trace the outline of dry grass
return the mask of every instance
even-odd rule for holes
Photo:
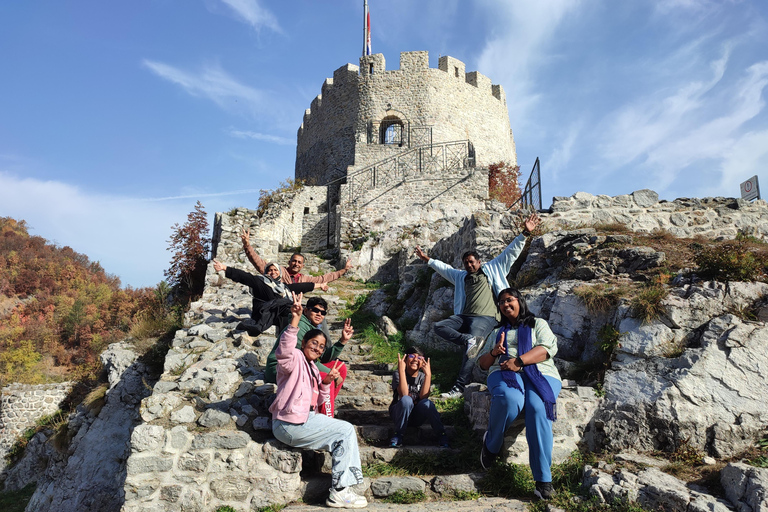
[[[616,307],[621,299],[626,296],[630,290],[628,286],[617,284],[606,284],[603,283],[594,285],[579,285],[573,288],[573,293],[581,299],[590,313],[605,313]]]
[[[632,298],[631,303],[632,310],[635,316],[641,319],[644,323],[648,323],[660,317],[665,312],[665,308],[662,303],[663,299],[667,297],[668,291],[664,286],[658,285],[651,285],[643,288]]]

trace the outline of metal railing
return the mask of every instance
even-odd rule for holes
[[[509,207],[509,211],[514,208],[523,209],[533,208],[536,212],[542,210],[541,188],[540,159],[537,157],[530,175],[523,190],[521,197]]]
[[[469,140],[448,142],[416,147],[399,154],[384,159],[347,175],[346,180],[349,192],[349,200],[353,199],[358,191],[375,189],[384,186],[406,181],[410,178],[417,178],[426,174],[433,175],[441,171],[456,169],[469,169],[475,167],[475,159],[474,148]]]

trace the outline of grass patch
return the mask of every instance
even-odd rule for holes
[[[591,313],[605,313],[616,307],[622,297],[626,296],[628,292],[627,286],[604,284],[598,284],[596,285],[577,285],[573,290],[574,294],[581,299],[587,309]]]
[[[287,506],[284,504],[274,504],[267,506],[258,508],[255,512],[279,512]],[[217,512],[238,512],[234,508],[227,506],[228,507],[223,507],[217,510]]]
[[[474,491],[455,490],[450,498],[455,501],[473,501],[478,499],[482,496],[480,494]]]
[[[533,493],[535,484],[530,469],[527,465],[510,464],[497,462],[488,470],[485,476],[480,483],[484,492],[503,497],[514,498],[530,497]]]
[[[432,375],[433,394],[437,394],[437,390],[443,392],[451,389],[460,370],[462,355],[458,352],[435,350],[431,350],[426,354],[430,359]]]
[[[395,492],[381,501],[394,504],[410,504],[422,502],[427,500],[426,492],[400,489]]]
[[[437,410],[440,413],[441,419],[444,425],[462,426],[468,429],[471,427],[469,419],[465,413],[464,410],[465,401],[463,397],[455,398],[441,400],[437,400],[434,402]]]
[[[631,307],[634,315],[645,323],[648,323],[658,318],[664,313],[665,309],[661,303],[663,299],[667,297],[668,293],[667,289],[660,285],[651,285],[643,288],[635,295],[631,301]]]
[[[603,234],[627,234],[631,232],[627,225],[619,222],[611,222],[609,223],[597,223],[592,226],[598,233]]]
[[[24,511],[36,488],[36,483],[30,483],[22,489],[17,491],[0,492],[0,510],[7,512],[24,512]]]

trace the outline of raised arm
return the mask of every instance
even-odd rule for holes
[[[264,273],[267,262],[262,259],[256,252],[250,244],[250,229],[247,230],[243,229],[240,235],[244,250],[248,259],[260,273]]]
[[[425,379],[423,384],[420,390],[420,399],[428,398],[430,394],[432,373],[431,372],[431,366],[429,358],[422,360],[420,369],[425,372]]]

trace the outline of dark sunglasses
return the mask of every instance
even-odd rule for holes
[[[318,307],[313,307],[309,310],[320,315],[324,316],[328,313],[325,310],[317,308]]]

